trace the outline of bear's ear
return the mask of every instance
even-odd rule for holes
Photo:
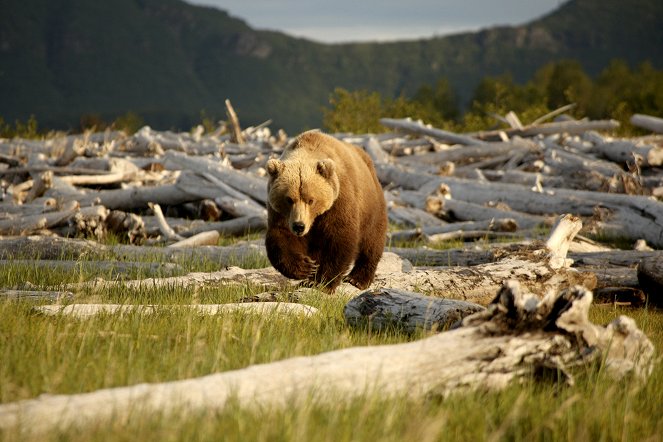
[[[281,172],[283,170],[284,166],[283,162],[277,159],[269,159],[266,165],[268,173],[274,178],[278,176]]]
[[[333,174],[335,169],[335,165],[333,160],[329,159],[319,160],[316,166],[317,172],[322,176],[327,179],[331,178]]]

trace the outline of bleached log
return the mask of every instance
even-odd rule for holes
[[[36,173],[50,171],[56,174],[67,174],[71,175],[82,174],[108,174],[109,172],[92,168],[68,167],[58,167],[49,165],[45,165],[33,165],[10,168],[4,170],[0,170],[0,176],[5,175],[32,173]]]
[[[624,174],[624,170],[616,164],[608,161],[600,160],[577,154],[565,151],[561,149],[554,148],[552,149],[547,149],[545,153],[545,164],[549,167],[558,175],[565,176],[569,176],[578,171],[587,173],[592,172],[597,172],[605,176],[606,180],[615,175],[618,176]]]
[[[446,224],[445,222],[425,211],[416,208],[408,207],[399,207],[394,205],[388,206],[388,217],[390,222],[407,227],[426,226],[441,226]]]
[[[161,263],[114,261],[105,261],[85,260],[81,261],[67,260],[43,259],[34,258],[36,259],[0,259],[0,266],[13,265],[35,269],[71,274],[72,273],[84,273],[107,274],[113,276],[121,276],[138,272],[144,274],[152,274],[169,275],[180,274],[184,272],[183,267],[178,264],[165,262]]]
[[[433,249],[425,247],[419,247],[415,248],[409,247],[389,247],[385,249],[412,263],[413,265],[422,269],[427,268],[435,270],[442,270],[442,267],[470,267],[498,261],[508,255],[512,251],[523,247],[523,244],[509,244],[497,247],[490,247],[484,250],[480,249],[457,248],[451,249]]]
[[[650,167],[661,166],[663,163],[663,148],[653,145],[639,145],[627,140],[622,140],[596,145],[595,150],[599,152],[607,158],[613,161],[623,163],[633,163],[637,161],[638,165],[642,167]]]
[[[135,180],[137,173],[135,172],[120,172],[115,172],[106,174],[84,175],[78,175],[62,176],[58,178],[64,182],[73,185],[104,185],[121,183],[127,181]]]
[[[100,204],[112,210],[128,210],[142,208],[147,208],[148,202],[155,202],[162,205],[176,205],[201,199],[199,195],[193,195],[180,189],[176,184],[166,184],[154,186],[129,187],[124,189],[118,189],[98,191],[91,191],[79,199],[82,206],[88,206],[96,204]]]
[[[27,216],[20,219],[0,220],[0,234],[7,235],[13,235],[28,234],[40,230],[55,226],[71,218],[79,209],[77,201],[71,201],[64,206],[62,210],[54,212],[50,212],[38,215]]]
[[[463,241],[469,241],[483,239],[490,240],[500,238],[502,239],[507,238],[519,238],[523,233],[517,234],[510,232],[505,232],[486,230],[454,230],[456,231],[451,231],[427,235],[426,242],[429,244],[437,244],[445,242],[458,240]]]
[[[212,245],[217,245],[220,236],[218,231],[208,231],[206,232],[202,232],[192,236],[186,239],[181,240],[168,246],[172,248],[193,247]]]
[[[68,291],[55,291],[33,290],[0,289],[0,301],[5,300],[25,300],[36,301],[63,302],[73,299],[74,295]]]
[[[402,119],[382,118],[378,121],[385,127],[419,135],[429,136],[442,141],[465,145],[482,145],[484,142],[471,136],[457,134],[439,129],[426,126],[419,122],[415,122],[409,119]]]
[[[415,229],[397,231],[388,234],[392,241],[423,240],[425,237],[430,242],[430,236],[443,233],[462,231],[476,231],[481,230],[495,232],[514,232],[519,229],[517,224],[514,219],[505,218],[503,219],[495,219],[479,221],[460,222],[437,226],[425,226]]]
[[[390,328],[397,328],[406,332],[411,333],[420,329],[441,331],[455,324],[459,324],[463,318],[479,311],[485,310],[483,306],[464,301],[428,297],[416,293],[387,288],[379,288],[364,292],[353,298],[344,307],[344,318],[349,325],[356,326],[368,325],[373,331],[383,331]]]
[[[579,121],[573,120],[571,121],[564,121],[525,126],[522,130],[514,129],[502,130],[509,137],[517,136],[524,137],[530,137],[538,135],[546,135],[562,133],[571,134],[582,134],[588,131],[599,131],[604,130],[608,131],[613,130],[619,127],[619,122],[615,120],[603,120]],[[498,131],[480,131],[482,132],[471,133],[467,135],[484,140],[497,140],[501,139]]]
[[[376,138],[371,136],[367,138],[363,145],[364,150],[369,154],[374,163],[389,163],[391,160],[391,156],[383,149],[381,144]]]
[[[88,240],[41,236],[24,236],[0,239],[0,258],[5,259],[27,258],[34,259],[51,259],[56,260],[83,257],[88,260],[113,258],[124,261],[145,261],[152,260],[164,262],[205,261],[218,263],[219,267],[235,265],[239,262],[252,262],[266,258],[266,253],[263,245],[247,244],[232,246],[206,246],[194,248],[173,248],[127,245],[121,245],[109,246]]]
[[[505,209],[467,202],[462,200],[452,198],[443,200],[444,205],[443,210],[449,217],[464,221],[490,221],[494,219],[505,219],[503,218],[513,219],[521,229],[530,229],[539,226],[552,225],[552,218],[538,215],[532,215],[528,213]]]
[[[88,141],[87,136],[80,138],[76,138],[70,139],[66,141],[66,145],[64,151],[60,157],[55,161],[54,165],[60,167],[66,166],[70,164],[73,160],[79,156],[84,154],[86,147]]]
[[[25,197],[25,202],[30,202],[41,196],[52,186],[53,180],[53,171],[46,171],[38,174],[33,174],[33,184],[28,192]]]
[[[574,370],[586,371],[589,361],[602,361],[607,373],[618,379],[628,375],[644,380],[652,373],[655,353],[653,344],[636,326],[634,320],[621,316],[606,327],[594,325],[587,317],[593,294],[579,287],[553,295],[540,302],[519,290],[515,284],[509,284],[502,289],[493,303],[487,310],[465,318],[461,328],[409,343],[344,349],[307,357],[299,357],[191,379],[113,388],[72,395],[52,395],[0,405],[0,427],[36,437],[67,428],[106,424],[112,420],[122,421],[137,413],[179,417],[223,410],[230,402],[249,409],[271,409],[296,406],[314,401],[340,401],[349,403],[365,395],[378,394],[383,398],[407,396],[416,400],[432,394],[446,396],[455,392],[479,389],[499,390],[515,382],[533,379],[532,374],[546,370],[556,374],[555,378],[572,385]]]
[[[151,278],[121,281],[105,280],[98,279],[93,281],[66,284],[64,287],[69,290],[82,290],[103,291],[119,287],[126,289],[140,290],[166,288],[179,288],[208,287],[224,285],[240,285],[244,286],[248,284],[270,288],[278,288],[294,286],[295,282],[286,278],[273,268],[252,269],[248,270],[233,266],[229,266],[222,270],[214,272],[193,272],[185,275],[161,278]],[[183,248],[176,248],[172,250],[180,250]]]
[[[531,126],[535,126],[540,124],[548,120],[564,113],[569,110],[574,108],[578,105],[575,103],[572,103],[565,105],[558,108],[538,118],[530,124]]]
[[[37,202],[27,203],[19,205],[12,202],[0,202],[0,219],[14,219],[20,217],[43,214],[57,210],[57,201],[53,199],[43,202]]]
[[[159,204],[149,202],[148,205],[152,211],[157,221],[158,226],[161,233],[167,239],[165,240],[181,241],[183,238],[174,231],[168,224],[163,213]]]
[[[432,165],[439,164],[447,161],[455,163],[457,165],[472,163],[482,159],[497,157],[501,157],[508,154],[508,159],[513,154],[517,152],[534,152],[541,149],[535,144],[528,140],[520,139],[505,143],[486,143],[481,145],[469,146],[457,146],[447,149],[435,152],[398,158],[400,164],[420,166],[425,164]]]
[[[208,222],[194,226],[186,230],[180,230],[181,236],[186,237],[192,236],[204,232],[213,230],[224,236],[241,236],[253,232],[260,232],[266,230],[267,226],[266,217],[245,216],[240,218],[224,221],[212,222]]]
[[[267,203],[267,182],[265,178],[261,178],[247,173],[241,172],[223,165],[219,162],[212,161],[206,158],[191,157],[179,152],[169,151],[164,156],[163,161],[166,168],[174,170],[187,170],[194,171],[200,174],[209,173],[232,188],[249,196],[259,202],[265,204]]]
[[[210,316],[234,313],[245,313],[267,315],[271,314],[311,316],[318,314],[317,308],[302,304],[278,302],[261,302],[259,303],[204,304],[178,305],[112,304],[80,304],[35,306],[33,310],[39,313],[50,316],[66,316],[81,319],[87,319],[103,315],[117,315],[121,316],[129,314],[148,315],[166,312],[175,312],[190,311],[202,316]]]
[[[242,133],[241,127],[236,113],[229,99],[226,99],[225,102],[226,112],[231,133],[231,141],[235,143],[241,144],[245,143],[245,139]]]
[[[659,133],[663,133],[663,119],[657,117],[641,114],[634,114],[630,120],[631,124],[651,131]]]
[[[267,218],[267,212],[266,208],[258,204],[250,198],[241,199],[241,200],[226,196],[223,196],[214,198],[214,201],[223,212],[235,217],[250,217]]]

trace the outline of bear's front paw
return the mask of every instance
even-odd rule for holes
[[[313,279],[319,267],[318,263],[309,257],[304,255],[300,255],[300,258],[295,266],[293,274],[295,279]]]

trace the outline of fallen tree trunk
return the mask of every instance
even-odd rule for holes
[[[61,211],[44,213],[45,214],[27,216],[19,219],[0,220],[0,235],[6,235],[29,234],[37,231],[55,226],[69,219],[75,215],[79,209],[77,201],[70,201]]]
[[[168,262],[160,263],[116,261],[85,261],[41,259],[0,259],[0,266],[4,266],[11,265],[63,273],[85,273],[108,274],[113,277],[121,276],[133,273],[152,274],[158,274],[162,276],[181,274],[184,272],[183,267],[177,264]]]
[[[594,325],[587,317],[593,294],[581,288],[574,288],[548,297],[540,302],[511,283],[502,288],[492,305],[487,310],[465,318],[461,328],[410,343],[344,349],[309,357],[300,357],[192,379],[114,388],[73,395],[52,395],[0,405],[0,428],[37,436],[67,428],[104,424],[112,420],[123,420],[139,413],[186,416],[204,411],[222,410],[231,401],[242,407],[268,409],[304,404],[311,400],[348,402],[376,394],[383,398],[409,397],[417,400],[433,394],[445,396],[455,392],[478,389],[502,389],[511,383],[534,378],[543,373],[555,373],[549,378],[573,384],[573,370],[585,370],[590,361],[602,362],[607,372],[618,379],[630,374],[645,380],[653,370],[654,346],[629,317],[620,317],[605,327]]]
[[[105,246],[94,241],[43,236],[25,236],[0,239],[0,259],[43,259],[64,260],[69,259],[106,260],[111,258],[128,261],[146,261],[150,260],[166,262],[180,262],[194,260],[216,262],[221,267],[244,262],[254,262],[266,258],[265,246],[260,245],[246,244],[234,246],[207,246],[192,248],[172,248],[128,245]]]
[[[465,317],[485,309],[480,305],[458,300],[434,298],[420,295],[416,293],[386,288],[368,290],[351,299],[344,308],[344,317],[347,323],[353,326],[361,326],[368,325],[373,331],[383,331],[390,328],[397,328],[406,332],[411,333],[420,329],[441,331],[460,322]]]
[[[650,167],[661,166],[663,163],[663,148],[652,145],[638,145],[631,141],[624,140],[595,145],[595,149],[607,158],[613,161],[621,163],[633,163],[637,162],[640,167]]]
[[[164,156],[163,161],[166,168],[173,169],[183,169],[193,171],[201,174],[207,173],[212,175],[237,191],[244,193],[263,204],[267,203],[267,180],[234,169],[230,167],[224,166],[219,162],[210,161],[206,158],[190,157],[182,153],[174,151],[168,151]]]
[[[316,308],[304,304],[277,302],[260,302],[254,303],[208,304],[174,305],[150,305],[118,304],[79,304],[34,306],[33,310],[41,314],[52,316],[66,316],[81,319],[87,319],[102,315],[125,315],[129,314],[148,315],[166,312],[174,312],[189,311],[202,316],[209,316],[232,313],[274,314],[312,316],[319,312]]]
[[[450,142],[455,144],[470,145],[483,145],[485,142],[467,135],[461,135],[435,128],[425,126],[421,123],[413,121],[409,119],[401,119],[381,118],[380,123],[388,128],[421,135],[429,136],[444,142]]]
[[[657,117],[641,114],[634,114],[630,120],[631,124],[655,132],[659,133],[663,133],[663,119]]]
[[[525,137],[529,137],[539,135],[548,135],[560,133],[575,134],[582,134],[587,131],[606,130],[613,130],[619,127],[620,123],[615,120],[603,120],[581,121],[572,120],[574,121],[565,121],[526,126],[522,129],[508,129],[500,131],[485,131],[468,134],[469,135],[484,140],[501,140],[500,133],[501,131],[508,137],[518,136]]]

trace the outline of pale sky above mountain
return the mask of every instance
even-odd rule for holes
[[[355,41],[387,41],[446,35],[453,33],[480,29],[496,25],[509,25],[520,24],[550,12],[565,1],[561,0],[364,0],[187,0],[191,3],[218,7],[227,11],[233,16],[243,19],[255,28],[282,31],[291,35],[329,43]]]

